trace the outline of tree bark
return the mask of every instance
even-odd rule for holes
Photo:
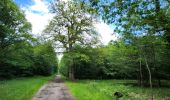
[[[73,61],[71,63],[70,61],[69,72],[69,78],[70,80],[74,80],[75,79],[74,76],[74,58],[70,59]]]
[[[72,52],[73,46],[71,39],[70,32],[70,26],[66,26],[68,27],[67,31],[68,31],[67,35],[68,33],[68,52]],[[70,64],[69,69],[69,78],[70,80],[74,80],[74,61],[72,57],[72,64]]]

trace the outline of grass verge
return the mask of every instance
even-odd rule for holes
[[[150,98],[151,90],[148,88],[143,88],[131,85],[134,83],[136,83],[136,81],[126,80],[81,80],[74,82],[68,81],[66,80],[65,82],[68,87],[69,88],[71,93],[76,97],[76,100],[116,100],[116,99],[113,95],[116,91],[123,93],[124,96],[123,96],[121,100],[147,100]],[[154,100],[170,100],[170,88],[154,88],[153,91],[154,96]]]
[[[44,77],[40,76],[37,76],[33,77],[26,77],[20,78],[9,80],[0,81],[0,100],[31,100],[32,96],[37,92],[40,87],[53,78],[53,76]]]

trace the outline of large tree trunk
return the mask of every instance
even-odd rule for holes
[[[74,76],[74,58],[72,58],[72,62],[70,62],[69,71],[69,78],[70,80],[74,80],[75,79]],[[69,44],[69,52],[72,52],[72,48],[73,50],[72,44]]]
[[[70,80],[74,80],[74,71],[73,66],[70,66],[69,69],[69,78]]]
[[[75,79],[74,76],[74,60],[71,64],[70,62],[69,71],[68,69],[69,74],[69,78],[70,80],[74,80]],[[72,58],[72,60],[73,60],[73,59]]]
[[[72,64],[70,64],[69,69],[69,78],[70,80],[74,80],[75,79],[74,76],[74,59],[72,59]]]
[[[69,78],[70,80],[74,80],[74,61],[72,57],[72,62],[70,62],[69,71],[68,69],[69,73]],[[70,34],[70,27],[68,25],[68,34],[67,32],[68,36],[68,52],[72,52],[73,46]],[[72,63],[72,64],[71,65],[71,63]]]

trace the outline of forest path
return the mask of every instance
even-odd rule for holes
[[[64,80],[62,80],[60,75],[56,75],[56,76],[53,81],[52,81],[40,88],[40,89],[37,93],[33,98],[33,100],[75,100],[75,98],[69,93],[68,89],[65,85],[63,81]]]

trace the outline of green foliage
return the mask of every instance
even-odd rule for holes
[[[124,74],[130,70],[135,70],[141,74],[137,75],[140,80],[144,80],[141,78],[144,78],[146,82],[149,78],[151,84],[152,79],[151,78],[153,75],[153,78],[158,80],[159,82],[160,78],[170,77],[169,68],[169,64],[167,61],[167,57],[169,57],[169,48],[170,40],[169,36],[170,28],[170,18],[169,13],[170,7],[169,9],[170,2],[167,0],[132,0],[134,1],[128,0],[77,0],[89,5],[90,11],[94,11],[95,10],[97,14],[101,16],[104,21],[115,26],[115,32],[117,32],[123,40],[123,42],[129,47],[125,49],[121,48],[117,48],[126,52],[125,55],[122,53],[116,52],[120,55],[119,59],[115,54],[117,62],[113,62],[112,65],[117,65],[123,66],[124,71],[122,70]],[[130,55],[126,55],[126,53],[130,53]],[[165,71],[164,68],[167,70],[169,71]]]
[[[89,70],[88,65],[87,65],[89,61],[89,57],[87,55],[79,53],[71,52],[73,53],[68,53],[64,55],[61,61],[60,66],[60,71],[63,75],[68,77],[69,67],[71,67],[69,66],[74,67],[74,71],[76,74],[75,78],[76,77],[80,77],[84,76],[85,77],[89,77],[89,75],[86,76],[85,74],[89,74],[85,72],[87,71],[85,70]],[[82,73],[83,71],[84,75]]]
[[[134,59],[133,56],[134,55],[136,51],[133,48],[126,44],[121,41],[117,41],[116,43],[111,43],[107,46],[104,48],[102,48],[102,50],[104,54],[103,56],[104,60],[104,65],[103,69],[105,74],[111,77],[118,78],[135,78],[135,73],[136,69],[134,67],[135,62],[132,60]]]
[[[25,39],[28,39],[29,34],[26,33],[29,33],[31,30],[31,24],[26,21],[25,16],[23,13],[15,3],[11,0],[1,0],[0,3],[0,50],[4,50],[5,52],[4,48],[5,50],[8,46]]]
[[[89,45],[93,44],[97,44],[98,40],[98,36],[93,24],[95,21],[95,17],[88,13],[86,9],[81,7],[81,6],[78,2],[74,1],[66,1],[68,2],[62,1],[56,1],[58,2],[53,2],[50,7],[53,14],[55,14],[55,17],[51,20],[49,24],[44,31],[44,35],[48,37],[57,43],[58,43],[57,47],[60,48],[64,48],[65,51],[71,51],[74,45],[77,44],[85,45],[89,44]]]
[[[170,2],[167,1],[169,0],[149,0],[145,1],[143,0],[131,1],[125,0],[127,1],[121,0],[79,0],[77,1],[82,1],[89,4],[92,7],[88,7],[91,9],[95,9],[100,16],[102,16],[102,19],[106,21],[106,22],[110,24],[114,24],[116,28],[115,27],[115,31],[123,36],[126,36],[126,34],[141,35],[144,33],[151,34],[159,34],[162,36],[166,37],[166,40],[169,41],[169,32],[170,18],[169,13],[170,7],[169,9]]]
[[[86,47],[76,46],[73,51],[75,51],[73,53],[65,54],[64,55],[61,61],[60,68],[60,72],[64,75],[68,77],[68,66],[70,66],[74,67],[74,72],[75,78],[82,79],[97,79],[116,78],[136,78],[133,76],[137,73],[135,73],[136,69],[135,69],[133,64],[134,64],[129,57],[131,52],[134,52],[132,48],[126,46],[125,44],[121,43],[117,43],[116,45],[112,44],[109,45],[105,47],[99,48]]]
[[[11,77],[22,76],[43,75],[50,75],[56,72],[57,70],[57,62],[56,55],[51,43],[49,42],[40,42],[40,40],[35,38],[30,34],[31,32],[31,25],[27,21],[24,14],[14,2],[15,1],[9,0],[1,0],[0,3],[0,79],[13,78]]]
[[[24,76],[41,75],[50,75],[55,73],[56,71],[57,73],[57,61],[56,54],[51,44],[52,43],[40,43],[37,45],[32,46],[30,43],[25,42],[21,42],[16,44],[12,46],[11,47],[11,53],[10,51],[4,59],[5,63],[6,64],[0,65],[2,66],[0,69],[0,77],[3,78],[8,78],[18,76]]]
[[[51,44],[52,43],[43,43],[45,44],[40,44],[36,46],[35,45],[34,52],[34,64],[33,69],[35,74],[44,75],[50,75],[56,72],[57,72],[57,61],[56,54]]]
[[[30,53],[32,51],[28,48],[30,47],[30,43],[28,43],[32,41],[32,36],[29,34],[31,27],[30,23],[27,22],[24,15],[16,5],[13,1],[9,0],[1,0],[0,3],[0,77],[7,78],[20,73],[21,66],[29,67],[31,64],[32,63],[26,53]]]
[[[146,86],[148,83],[148,73],[144,62],[143,55],[139,50],[136,46],[137,45],[144,47],[145,47],[146,38],[146,37],[141,38],[143,37],[137,39],[141,41],[135,42],[135,47],[133,43],[127,43],[122,40],[118,40],[117,42],[111,42],[106,46],[94,48],[90,47],[87,47],[75,46],[73,52],[71,53],[65,53],[62,59],[61,60],[60,67],[60,71],[64,76],[68,77],[69,71],[68,72],[69,68],[68,66],[70,66],[74,67],[74,74],[75,78],[80,79],[109,79],[113,78],[120,79],[136,79],[140,80],[140,71],[139,69],[140,65],[140,61],[142,62],[141,66],[142,68],[141,72],[142,72],[144,84],[144,82]],[[153,52],[149,49],[154,49],[153,48],[148,47],[150,46],[146,46],[148,48],[142,48],[142,53],[147,56],[149,66],[150,66],[152,74],[153,74],[153,81],[155,80],[154,84],[152,85],[157,86],[158,86],[158,80],[156,83],[156,80],[161,79],[169,79],[169,68],[167,57],[169,57],[169,51],[167,51],[166,45],[155,45],[154,48],[156,53],[154,57],[157,59],[153,59]],[[158,39],[154,43],[158,42],[163,41]],[[147,44],[152,46],[152,43],[149,44],[149,41]],[[153,36],[152,39],[154,40]],[[142,55],[141,57],[138,56]]]

